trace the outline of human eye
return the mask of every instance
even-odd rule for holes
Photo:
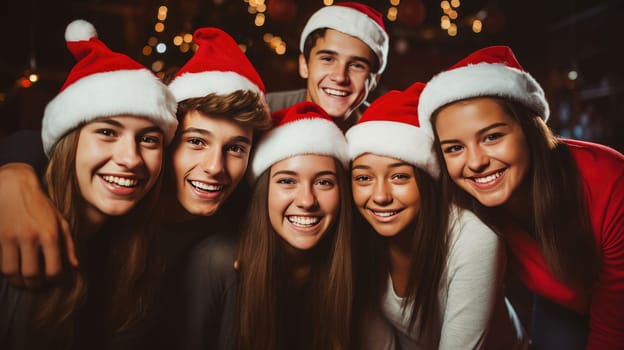
[[[496,132],[487,135],[484,137],[484,141],[487,142],[495,141],[499,139],[504,136],[504,134],[500,132]]]
[[[391,179],[396,180],[406,180],[410,179],[410,175],[405,173],[399,173],[392,175]]]
[[[359,71],[363,71],[368,69],[368,65],[358,61],[356,61],[351,63],[350,62],[350,67],[355,70]]]
[[[205,144],[204,140],[200,139],[202,138],[192,137],[188,137],[185,142],[191,146],[191,147],[196,148],[204,146]]]
[[[353,176],[353,181],[359,184],[363,184],[371,181],[371,177],[367,175],[359,174]]]
[[[335,185],[335,181],[331,179],[327,178],[321,178],[316,181],[316,184],[322,187],[327,188],[331,188]]]
[[[334,59],[334,57],[330,55],[320,55],[319,58],[319,60],[326,62],[332,62]]]
[[[247,153],[247,149],[245,146],[238,144],[231,144],[233,145],[228,145],[227,150],[228,152],[241,156]]]
[[[442,149],[443,153],[447,153],[448,154],[452,153],[456,153],[462,150],[463,149],[461,146],[457,145],[449,145],[451,146],[442,147]]]
[[[144,134],[146,135],[142,135],[139,137],[139,141],[143,144],[150,147],[157,147],[161,145],[162,143],[162,135],[158,134]]]
[[[111,138],[117,136],[117,135],[116,131],[110,128],[98,128],[94,130],[95,133],[99,135],[102,135],[103,138]]]
[[[276,183],[284,185],[292,185],[296,183],[295,179],[288,177],[281,177],[276,180]]]

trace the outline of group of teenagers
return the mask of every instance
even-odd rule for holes
[[[404,90],[390,90],[364,108],[363,103],[386,67],[389,45],[381,14],[365,4],[341,2],[320,9],[309,18],[301,34],[299,72],[306,81],[306,89],[267,94],[261,78],[233,39],[219,28],[197,28],[193,38],[199,49],[166,85],[139,63],[106,47],[89,21],[75,20],[65,30],[66,45],[77,61],[61,90],[46,107],[40,133],[19,133],[7,137],[0,148],[0,349],[624,349],[624,155],[610,148],[593,143],[557,138],[546,124],[550,111],[542,87],[518,62],[509,46],[492,46],[477,50],[424,83],[416,82]]]

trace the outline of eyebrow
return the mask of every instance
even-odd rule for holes
[[[195,128],[190,128],[183,130],[180,134],[181,136],[192,133],[196,133],[201,135],[205,137],[213,137],[214,133],[210,131],[205,129]],[[251,139],[247,137],[238,135],[230,139],[229,139],[227,143],[234,143],[239,142],[251,145],[252,143]]]
[[[487,132],[492,129],[503,126],[507,126],[508,124],[507,123],[499,122],[500,123],[495,123],[478,130],[476,133],[479,136]],[[458,143],[460,141],[455,139],[451,139],[449,140],[440,140],[440,144],[454,143]]]
[[[350,61],[351,60],[364,62],[370,66],[372,66],[371,62],[367,58],[359,56],[349,56]],[[334,56],[338,56],[339,54],[338,52],[331,50],[320,50],[315,53],[315,55],[319,55],[326,54]]]

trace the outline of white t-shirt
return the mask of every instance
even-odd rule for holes
[[[440,324],[433,328],[438,332],[434,334],[425,334],[423,338],[419,339],[416,332],[407,330],[411,305],[407,308],[404,316],[402,312],[403,299],[396,294],[389,274],[387,288],[382,304],[382,311],[394,330],[397,349],[427,349],[427,343],[435,343],[439,337],[439,350],[474,349],[526,349],[528,345],[526,333],[520,324],[511,305],[505,300],[503,287],[506,259],[506,254],[503,240],[476,217],[472,212],[455,208],[451,213],[452,231],[450,237],[450,252],[445,270],[442,277],[439,295]],[[420,320],[416,320],[414,330],[418,330]]]

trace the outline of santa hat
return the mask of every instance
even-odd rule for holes
[[[194,41],[199,47],[193,56],[176,74],[174,80],[168,85],[178,102],[190,98],[203,97],[211,93],[225,95],[240,90],[256,92],[262,96],[265,92],[265,87],[258,73],[232,37],[221,29],[207,27],[196,30],[194,34]]]
[[[430,174],[434,178],[438,178],[440,170],[433,147],[433,138],[431,134],[420,127],[418,119],[418,111],[419,97],[426,84],[417,82],[404,91],[393,90],[376,99],[365,111],[359,121],[347,131],[346,135],[351,161],[363,154],[368,153],[399,159],[423,170]]]
[[[510,48],[506,46],[491,46],[479,50],[471,54],[447,70],[438,74],[431,79],[422,93],[419,106],[419,115],[422,126],[430,128],[430,117],[437,109],[447,104],[464,99],[482,96],[496,96],[512,100],[520,103],[539,115],[546,121],[549,116],[549,107],[543,89],[535,79],[523,69]]]
[[[300,49],[303,53],[305,41],[309,34],[317,29],[326,28],[335,30],[357,38],[361,40],[368,45],[378,58],[379,62],[379,68],[377,73],[381,74],[385,70],[389,48],[389,37],[384,25],[382,14],[378,11],[371,7],[357,2],[343,2],[321,8],[310,17],[302,32],[300,42]]]
[[[169,90],[159,79],[143,66],[124,54],[113,52],[97,38],[97,32],[91,23],[83,20],[75,20],[66,27],[65,36],[68,49],[78,61],[69,74],[59,93],[46,106],[42,123],[42,139],[45,152],[48,156],[55,143],[68,132],[80,125],[100,117],[119,115],[134,115],[148,117],[162,129],[167,143],[171,142],[178,123],[175,114],[177,105],[173,96]]]
[[[332,156],[340,161],[344,167],[348,167],[349,159],[346,141],[343,134],[330,116],[319,106],[312,102],[304,101],[276,112],[272,115],[276,125],[260,139],[255,149],[250,168],[250,175],[254,181],[267,169],[277,162],[296,155],[308,154]]]

